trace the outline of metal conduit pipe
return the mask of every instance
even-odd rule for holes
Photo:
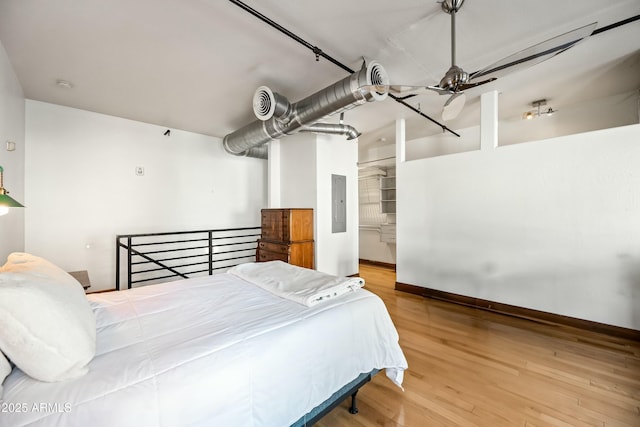
[[[266,87],[259,88],[254,95],[253,106],[257,120],[225,136],[223,140],[223,145],[226,151],[235,155],[256,157],[257,152],[253,148],[261,146],[270,141],[299,132],[304,128],[314,124],[324,117],[368,102],[385,100],[387,92],[380,93],[375,91],[374,85],[389,85],[389,80],[385,70],[379,63],[373,61],[366,64],[357,72],[310,96],[292,104],[284,97],[272,91]],[[260,158],[266,158],[263,151],[259,151]],[[339,133],[350,135],[352,131]],[[331,134],[336,131],[332,127]]]

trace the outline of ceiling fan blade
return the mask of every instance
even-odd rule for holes
[[[388,93],[400,96],[400,100],[406,97],[410,97],[425,93],[428,88],[422,85],[409,85],[387,84],[378,84],[376,85],[364,85],[359,87],[359,89],[364,89],[381,93]]]
[[[470,74],[470,80],[488,76],[495,78],[499,77],[523,68],[531,66],[544,61],[572,47],[585,38],[591,35],[597,25],[597,21],[588,25],[581,27],[539,43],[500,60],[480,70]]]
[[[454,119],[458,116],[464,107],[466,100],[466,96],[463,92],[459,92],[454,94],[448,99],[444,105],[442,115],[442,120],[446,121]]]
[[[398,85],[390,84],[390,92],[398,94],[418,94],[426,92],[426,87],[421,85]]]
[[[455,94],[455,92],[449,89],[442,88],[438,86],[428,86],[425,88],[436,92],[440,95],[451,95]]]
[[[468,83],[459,85],[459,90],[462,91],[473,88],[497,80],[496,76],[479,82],[473,83]]]
[[[442,88],[436,85],[432,86],[417,85],[383,84],[378,84],[376,85],[364,85],[359,87],[359,89],[364,89],[381,93],[389,93],[395,95],[398,99],[403,100],[432,91],[437,93],[440,95],[455,95],[457,92],[450,89]],[[480,82],[473,84],[468,84],[464,87],[466,88],[474,87],[496,79],[491,79],[486,81]],[[463,89],[459,89],[460,93]]]
[[[376,85],[373,89],[379,92],[381,91],[377,89],[383,89],[395,95],[397,99],[401,100],[405,100],[425,93],[429,90],[433,91],[441,95],[453,95],[457,92],[452,91],[452,90],[440,88],[439,86],[423,86],[391,85],[387,88],[379,85]]]

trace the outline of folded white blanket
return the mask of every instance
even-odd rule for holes
[[[288,264],[281,261],[271,261],[267,262],[239,264],[226,272],[254,284],[276,295],[307,306],[312,306],[327,299],[336,297],[355,290],[364,286],[364,280],[359,277],[340,277]]]

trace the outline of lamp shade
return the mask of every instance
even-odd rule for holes
[[[1,194],[0,192],[0,207],[24,207],[23,205],[18,202],[8,195],[6,194]]]
[[[15,207],[24,207],[24,206],[8,195],[8,191],[4,187],[3,179],[3,175],[4,169],[0,165],[0,207],[3,212],[3,214],[6,213],[8,208]]]

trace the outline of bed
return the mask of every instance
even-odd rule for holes
[[[0,426],[128,426],[278,426],[303,425],[356,390],[379,370],[386,370],[387,377],[400,387],[407,364],[398,342],[398,336],[383,302],[378,297],[364,289],[357,279],[347,280],[349,290],[334,286],[340,279],[327,276],[330,281],[315,300],[284,282],[283,277],[297,276],[297,287],[311,270],[291,270],[287,263],[276,262],[243,264],[225,273],[120,291],[87,295],[86,299],[95,318],[95,353],[87,364],[88,372],[62,381],[38,381],[15,366],[4,381],[0,418]],[[319,278],[314,271],[309,282],[317,287]],[[0,335],[0,350],[4,344]],[[258,283],[266,276],[266,283]]]

